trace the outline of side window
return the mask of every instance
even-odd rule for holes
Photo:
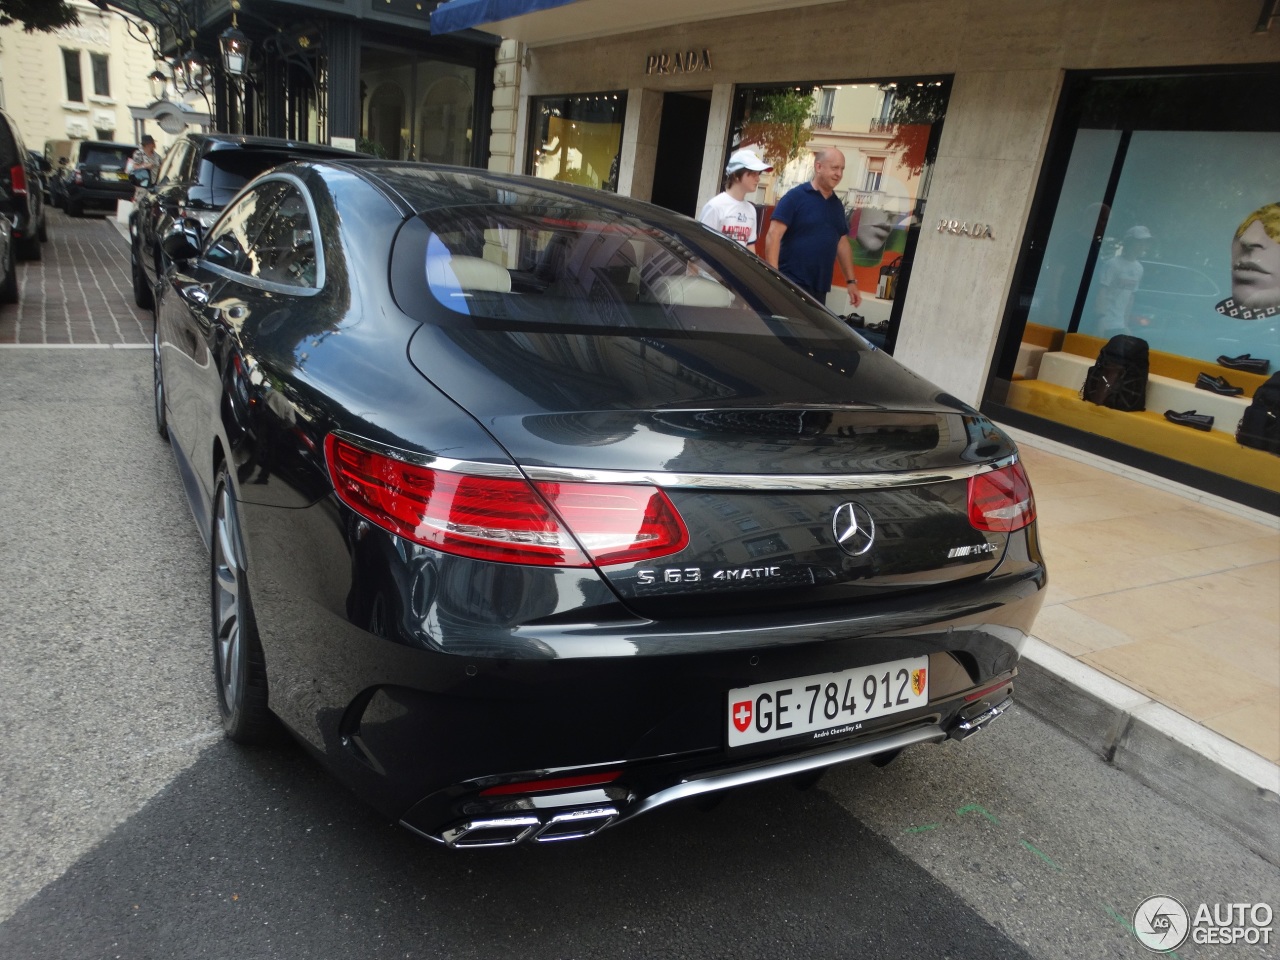
[[[316,288],[320,276],[318,246],[315,230],[306,201],[297,186],[283,182],[272,182],[268,185],[283,187],[276,206],[254,242],[251,259],[253,276],[275,283],[306,288]]]
[[[257,268],[252,251],[253,245],[270,216],[287,184],[279,181],[269,181],[241,197],[214,226],[207,239],[204,257],[206,261],[229,270],[250,275],[257,275]]]
[[[157,184],[180,180],[185,158],[190,149],[188,144],[180,139],[171,149],[168,155],[163,161],[157,175]]]

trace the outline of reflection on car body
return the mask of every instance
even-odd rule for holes
[[[650,205],[549,182],[407,163],[319,160],[280,167],[248,184],[199,243],[179,229],[163,241],[174,266],[158,289],[154,354],[157,428],[170,439],[197,522],[211,550],[211,619],[219,704],[229,737],[252,742],[278,718],[344,782],[406,828],[456,848],[582,838],[678,799],[863,758],[886,762],[907,746],[969,736],[1008,707],[1020,652],[1045,587],[1032,494],[1012,441],[976,411],[908,373],[731,241]]]

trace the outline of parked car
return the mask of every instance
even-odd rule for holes
[[[351,158],[365,155],[320,145],[273,138],[191,133],[177,139],[165,156],[153,184],[145,173],[132,179],[141,187],[129,225],[132,242],[131,269],[135,300],[138,306],[148,309],[153,305],[153,289],[167,266],[160,240],[174,220],[190,219],[202,230],[211,225],[231,198],[252,178],[275,166],[296,158]]]
[[[45,205],[52,205],[51,182],[53,175],[53,167],[42,154],[34,150],[28,150],[27,152],[40,184]]]
[[[583,837],[676,800],[771,778],[812,778],[829,765],[867,758],[883,764],[909,745],[967,738],[1008,708],[1020,653],[1047,584],[1030,487],[1013,442],[978,412],[907,371],[737,245],[684,218],[641,202],[565,184],[422,164],[320,160],[282,166],[250,182],[201,240],[193,223],[179,219],[163,241],[173,266],[158,287],[153,351],[156,429],[170,440],[198,527],[210,549],[211,649],[224,732],[235,741],[263,740],[277,717],[342,780],[407,829],[456,848]]]
[[[0,276],[0,304],[16,304],[19,300],[19,288],[16,267],[15,245],[12,235],[12,223],[7,216],[0,214],[0,268],[4,272]]]
[[[64,210],[66,201],[66,174],[70,164],[70,159],[75,151],[75,141],[50,139],[45,141],[43,154],[51,170],[48,180],[51,206]]]
[[[70,217],[81,217],[87,209],[115,211],[120,200],[132,200],[134,188],[129,178],[127,166],[137,147],[129,144],[103,141],[81,141],[76,144],[71,164],[64,174],[65,210]]]
[[[49,239],[43,191],[39,183],[39,173],[25,145],[18,126],[8,114],[0,110],[0,212],[11,220],[11,232],[18,259],[39,260],[42,255],[41,244]]]

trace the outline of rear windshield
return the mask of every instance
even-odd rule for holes
[[[393,260],[393,284],[398,302],[410,314],[425,320],[488,327],[602,334],[712,336],[726,334],[812,339],[854,340],[842,322],[774,277],[753,255],[694,222],[677,231],[612,211],[589,207],[523,212],[517,207],[470,207],[428,212],[405,226],[397,240]]]
[[[115,167],[123,169],[134,151],[128,148],[114,148],[86,146],[83,151],[81,162],[85,164],[103,168]]]
[[[276,166],[289,161],[290,157],[279,154],[236,149],[213,151],[201,160],[196,183],[191,186],[188,194],[189,202],[198,207],[202,204],[215,208],[220,208],[226,205],[250,179]]]

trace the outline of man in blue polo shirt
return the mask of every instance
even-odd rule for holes
[[[813,179],[790,190],[778,203],[773,213],[765,244],[765,260],[823,303],[831,286],[833,263],[838,260],[846,283],[850,303],[857,307],[862,300],[855,281],[851,252],[848,240],[848,223],[842,203],[833,193],[843,177],[845,157],[837,148],[825,148],[816,152]]]

